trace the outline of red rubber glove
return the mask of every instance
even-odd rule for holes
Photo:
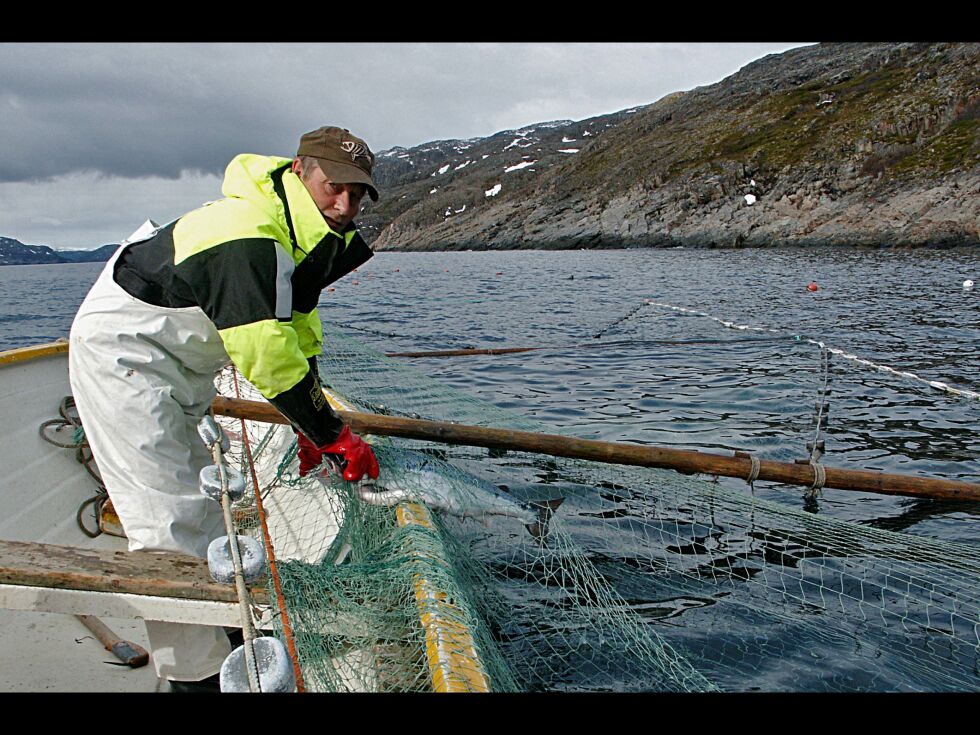
[[[351,432],[348,426],[344,426],[340,436],[332,443],[318,448],[303,434],[297,431],[298,453],[300,464],[299,473],[301,477],[318,467],[326,456],[336,459],[343,469],[342,475],[345,481],[358,481],[366,474],[372,479],[377,479],[379,472],[379,465],[370,446],[357,435]]]

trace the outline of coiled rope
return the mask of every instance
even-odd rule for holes
[[[96,482],[96,494],[81,503],[76,513],[76,521],[81,531],[90,538],[95,538],[105,532],[101,522],[101,510],[109,499],[107,490],[95,464],[94,456],[88,443],[72,396],[66,396],[59,403],[59,413],[61,418],[51,419],[42,423],[39,428],[39,435],[45,441],[55,446],[75,450],[75,458],[86,470]],[[85,510],[92,505],[96,524],[96,530],[89,530],[83,519]],[[58,438],[58,434],[70,427],[72,431],[71,441],[66,441]]]

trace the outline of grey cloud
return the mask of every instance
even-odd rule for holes
[[[0,235],[12,237],[29,244],[41,244],[59,248],[87,249],[123,239],[148,218],[162,224],[172,220],[210,200],[220,198],[220,177],[213,175],[185,174],[175,179],[153,177],[137,179],[74,173],[44,181],[0,183]]]
[[[125,177],[156,176],[175,178],[184,170],[218,174],[236,153],[247,151],[292,156],[299,135],[324,123],[347,126],[379,150],[397,145],[410,146],[434,139],[481,136],[547,119],[586,117],[653,101],[666,93],[719,79],[748,60],[788,44],[667,45],[663,44],[201,44],[1,44],[0,54],[0,135],[6,144],[0,150],[0,181],[38,180],[74,171],[94,171]]]
[[[239,86],[221,81],[230,60],[216,57],[216,51],[206,46],[151,46],[25,45],[0,45],[0,109],[0,131],[6,144],[0,151],[0,180],[11,181],[44,178],[73,171],[92,170],[120,176],[179,176],[183,169],[219,173],[234,153],[253,148],[255,140],[273,140],[282,121],[274,106],[256,104],[258,94],[265,100],[267,91],[257,88],[251,95],[243,94]]]
[[[165,222],[219,195],[220,175],[237,153],[293,155],[300,134],[324,124],[345,126],[368,141],[376,152],[398,145],[408,147],[439,139],[476,137],[554,119],[581,119],[655,101],[667,93],[717,81],[753,59],[802,44],[298,44],[0,44],[0,228],[0,235],[58,247],[91,247],[125,237],[148,216]]]

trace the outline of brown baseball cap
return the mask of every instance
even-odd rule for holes
[[[365,185],[372,200],[378,202],[379,195],[371,176],[375,156],[363,140],[353,135],[346,129],[326,125],[301,137],[297,156],[310,156],[317,159],[321,169],[332,183],[361,183]]]

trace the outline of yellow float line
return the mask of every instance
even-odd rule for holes
[[[448,600],[448,593],[437,588],[422,574],[414,574],[414,591],[420,614],[420,620],[425,634],[427,659],[434,691],[441,693],[468,692],[490,692],[490,686],[475,646],[472,634],[468,626],[459,620],[463,617],[462,611]],[[435,530],[429,512],[422,504],[405,502],[396,506],[396,515],[400,528],[415,526]],[[412,549],[413,554],[416,559],[445,563],[436,555]]]
[[[438,588],[422,574],[415,574],[413,580],[414,591],[420,614],[420,621],[425,634],[427,659],[434,691],[442,693],[461,692],[490,692],[490,687],[469,626],[459,620],[464,616],[460,609],[448,601],[449,595]],[[434,525],[428,510],[423,504],[404,502],[396,507],[396,517],[400,528],[415,526],[434,531]],[[323,388],[324,395],[335,410],[354,411],[354,407],[329,389]],[[449,565],[440,556],[414,548],[410,550],[414,558]]]
[[[68,353],[69,345],[67,340],[59,340],[54,342],[45,344],[3,351],[0,351],[0,365],[28,361],[47,356],[64,353]]]

